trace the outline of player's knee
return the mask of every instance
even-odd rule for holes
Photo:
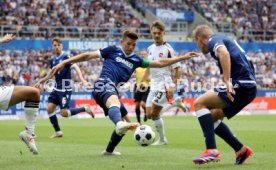
[[[68,117],[68,110],[61,110],[61,112],[60,112],[62,117]]]
[[[29,98],[28,100],[36,101],[40,101],[40,93],[39,89],[35,88],[32,88],[32,89],[29,95],[28,94]]]
[[[205,108],[207,107],[199,100],[195,100],[194,105],[195,111]]]

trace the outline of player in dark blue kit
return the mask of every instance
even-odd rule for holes
[[[37,88],[48,80],[54,76],[56,81],[56,85],[54,89],[50,94],[48,99],[47,112],[48,112],[50,121],[55,129],[55,133],[50,138],[56,138],[63,137],[63,133],[60,128],[58,122],[57,117],[55,112],[56,106],[60,106],[60,112],[63,117],[69,117],[77,114],[81,112],[85,112],[89,114],[93,117],[95,117],[89,105],[85,105],[84,107],[76,108],[69,108],[69,105],[72,91],[71,82],[71,69],[75,70],[83,85],[88,86],[87,82],[83,77],[81,72],[79,68],[76,64],[67,64],[64,68],[60,73],[56,73],[53,76],[51,73],[37,82],[35,85]],[[53,38],[53,45],[54,55],[50,61],[51,68],[55,66],[65,60],[69,58],[68,54],[62,52],[62,40],[59,38]]]
[[[192,161],[197,164],[202,164],[214,161],[219,161],[221,157],[220,153],[216,148],[215,133],[220,137],[236,151],[236,165],[242,164],[254,151],[241,143],[233,134],[224,122],[221,122],[225,116],[229,119],[233,117],[254,99],[257,91],[255,77],[254,69],[250,62],[246,59],[245,51],[239,46],[237,42],[224,35],[214,34],[211,28],[206,25],[201,25],[196,28],[193,33],[194,39],[201,51],[205,54],[209,52],[214,59],[218,62],[218,65],[223,75],[223,80],[226,86],[227,87],[216,88],[212,91],[209,91],[197,98],[194,104],[195,110],[205,138],[206,150],[201,156]]]
[[[72,63],[87,61],[92,60],[90,59],[100,58],[104,59],[102,71],[98,79],[94,85],[93,96],[96,101],[103,109],[106,116],[108,115],[112,122],[115,124],[116,128],[112,133],[111,138],[106,149],[101,153],[104,155],[121,155],[121,153],[114,150],[128,130],[137,128],[140,125],[137,123],[131,123],[126,110],[122,103],[120,103],[119,98],[117,87],[128,81],[134,71],[138,67],[164,67],[175,63],[184,60],[194,57],[198,54],[193,52],[181,57],[153,61],[149,61],[144,59],[141,59],[138,55],[133,53],[137,42],[138,36],[135,32],[131,31],[124,31],[122,37],[121,46],[109,46],[105,48],[101,49],[97,51],[84,53],[71,58],[64,61],[52,69],[54,73],[63,69],[67,64]],[[124,118],[127,121],[123,121]]]

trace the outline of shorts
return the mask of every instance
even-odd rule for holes
[[[13,93],[14,87],[15,86],[0,86],[0,110],[8,110],[10,101]]]
[[[108,112],[109,108],[106,107],[106,102],[108,98],[112,95],[116,95],[120,99],[117,89],[113,86],[111,84],[108,80],[102,79],[97,81],[94,83],[98,85],[96,86],[95,86],[93,90],[92,95],[98,105],[103,109],[105,116],[108,116]],[[121,115],[123,117],[128,114],[128,112],[122,102],[120,107]]]
[[[167,94],[166,92],[156,91],[150,91],[150,92],[147,99],[146,103],[146,107],[151,107],[153,103],[156,105],[163,107],[167,105],[169,100],[168,99]]]
[[[250,86],[245,86],[244,84],[237,82],[235,83],[233,83],[233,87],[235,87],[235,92],[234,100],[233,102],[228,99],[226,91],[226,88],[215,88],[214,91],[217,92],[219,97],[223,100],[224,100],[227,105],[227,107],[223,109],[223,111],[226,117],[229,119],[236,115],[238,113],[246,106],[256,97],[257,89],[256,85]]]
[[[147,100],[148,95],[150,91],[150,87],[147,87],[146,91],[141,91],[143,92],[139,91],[136,91],[137,86],[135,84],[134,91],[134,100],[135,102],[139,102],[143,101],[146,102]],[[145,90],[144,88],[143,90]]]
[[[52,103],[60,107],[60,109],[68,109],[69,107],[72,91],[67,91],[61,92],[63,91],[57,91],[55,90],[51,92],[49,97],[48,99],[48,103]]]

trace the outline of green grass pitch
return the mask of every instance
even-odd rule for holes
[[[234,151],[220,139],[217,137],[217,145],[222,155],[221,161],[217,163],[211,163],[204,165],[194,165],[191,160],[200,155],[204,150],[204,139],[198,122],[196,117],[164,117],[166,132],[169,144],[165,146],[158,146],[140,147],[134,142],[133,135],[131,131],[127,134],[117,148],[122,154],[121,156],[102,156],[100,154],[105,148],[114,127],[109,119],[59,119],[61,127],[65,135],[63,139],[51,139],[48,137],[54,133],[49,121],[44,119],[39,119],[37,122],[36,132],[37,136],[36,141],[39,151],[39,155],[32,155],[27,149],[24,143],[18,139],[18,135],[24,126],[24,120],[0,120],[0,170],[42,170],[47,169],[52,170],[56,169],[61,170],[82,170],[86,169],[93,170],[119,170],[123,169],[136,170],[174,170],[197,169],[221,169],[225,170],[230,169],[249,169],[247,170],[260,169],[265,170],[272,169],[276,169],[276,115],[263,115],[261,116],[237,116],[230,121],[226,120],[225,121],[233,131],[238,138],[245,144],[251,147],[254,151],[254,155],[246,161],[244,165],[238,166],[234,165],[235,158]],[[150,119],[146,124],[153,125]]]

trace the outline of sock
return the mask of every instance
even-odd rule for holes
[[[122,121],[121,113],[120,110],[120,106],[114,105],[110,106],[110,107],[108,111],[108,115],[112,122],[113,122],[116,126],[117,122]]]
[[[159,135],[160,140],[164,140],[165,139],[165,135],[164,124],[162,117],[161,119],[160,116],[158,117],[153,119],[154,123],[154,124]]]
[[[38,112],[39,102],[34,102],[26,101],[25,106],[25,125],[27,132],[28,133],[32,135],[34,135],[35,126],[36,116]]]
[[[50,114],[49,113],[49,117],[50,121],[56,132],[61,131],[60,127],[59,126],[58,120],[55,112]]]
[[[175,106],[171,104],[167,104],[161,111],[160,114],[162,114],[168,110],[174,107],[175,107]]]
[[[208,149],[216,149],[216,143],[215,139],[214,124],[213,119],[210,113],[210,110],[209,110],[205,108],[203,109],[199,109],[201,110],[196,111],[196,114],[198,118],[201,128],[204,134],[206,147]]]
[[[140,117],[141,111],[140,113],[140,108],[138,107],[136,108],[135,109],[137,120],[140,124],[141,122]]]
[[[81,108],[72,108],[68,110],[68,117],[71,116],[75,115],[82,112],[85,112],[85,108],[83,107],[79,107]]]
[[[238,152],[243,146],[243,144],[236,138],[228,127],[225,123],[221,122],[215,129],[215,133],[220,137],[236,151],[234,152]]]
[[[115,129],[112,133],[110,140],[107,146],[106,151],[111,153],[113,152],[115,148],[119,143],[122,139],[124,135],[119,136],[118,134],[117,136]]]

